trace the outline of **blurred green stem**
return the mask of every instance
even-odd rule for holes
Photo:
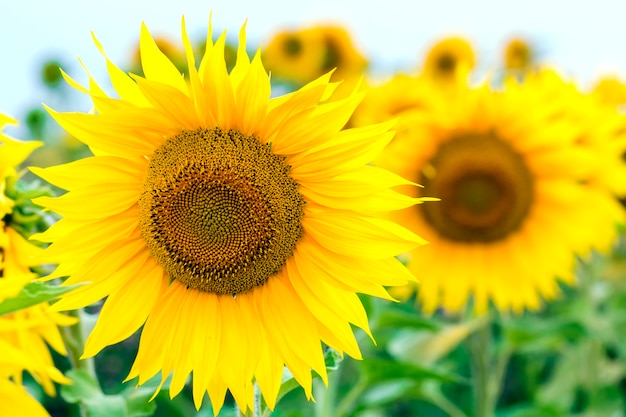
[[[467,415],[453,403],[444,395],[439,391],[431,393],[432,399],[431,397],[432,402],[448,415],[448,416],[453,417],[467,417]]]
[[[341,367],[334,372],[328,374],[329,380],[328,386],[325,386],[322,380],[317,378],[313,380],[316,400],[314,409],[315,411],[315,417],[323,417],[336,414],[333,412],[336,400],[339,380],[337,376],[340,372]]]
[[[469,339],[469,345],[471,357],[471,366],[474,394],[475,417],[493,417],[495,414],[495,410],[504,375],[511,354],[511,350],[507,345],[498,351],[495,349],[492,329],[493,319],[491,318],[472,334]]]
[[[94,381],[98,381],[95,369],[93,358],[89,358],[81,359],[85,341],[82,325],[83,321],[82,310],[72,310],[67,312],[67,315],[78,318],[78,322],[71,326],[60,327],[60,332],[68,353],[68,358],[73,369],[80,370],[85,370],[91,376]],[[90,417],[86,409],[82,403],[79,403],[80,413],[82,417]]]
[[[336,407],[334,417],[338,417],[347,416],[350,409],[367,388],[367,384],[364,378],[359,378],[358,382],[343,396],[341,400]]]
[[[338,392],[342,375],[347,364],[344,362],[333,371],[329,373],[329,383],[325,390],[319,389],[318,392],[323,393],[319,404],[315,408],[315,417],[329,417],[327,416],[339,417],[347,416],[359,397],[367,388],[367,383],[363,377],[359,376],[356,384],[350,386],[349,391],[342,395],[338,403]]]
[[[490,361],[492,348],[491,343],[491,323],[487,323],[470,336],[469,344],[470,346],[472,379],[473,385],[475,417],[491,417],[492,408],[490,405],[491,402],[489,381],[490,367],[489,363]]]

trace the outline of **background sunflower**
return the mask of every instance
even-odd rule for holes
[[[47,416],[46,410],[34,399],[29,396],[24,385],[24,376],[26,372],[41,386],[47,395],[55,396],[55,383],[67,384],[72,382],[56,368],[48,345],[60,355],[65,355],[66,351],[58,326],[68,326],[77,322],[75,318],[47,311],[48,305],[44,297],[40,297],[41,303],[24,293],[25,289],[38,275],[31,269],[41,264],[37,259],[41,249],[29,242],[20,234],[28,230],[40,219],[29,211],[32,207],[27,200],[28,196],[16,182],[17,174],[16,168],[42,143],[18,141],[0,132],[0,211],[2,215],[0,222],[0,349],[2,353],[0,372],[0,399],[3,404],[3,410],[24,415]],[[15,121],[7,116],[0,114],[0,129]]]
[[[499,309],[519,312],[525,308],[538,309],[542,298],[553,299],[558,293],[557,279],[572,284],[576,255],[586,256],[592,248],[608,249],[616,237],[615,225],[624,220],[624,214],[613,191],[625,184],[622,175],[623,132],[619,129],[604,130],[599,123],[592,127],[576,117],[587,98],[580,92],[573,91],[551,71],[520,82],[510,81],[499,92],[486,87],[472,88],[460,86],[453,100],[420,86],[421,79],[412,79],[415,91],[428,91],[427,102],[401,114],[396,138],[375,163],[424,186],[411,196],[429,195],[441,198],[441,202],[403,210],[396,217],[400,223],[425,236],[430,244],[411,253],[410,265],[420,278],[419,296],[425,312],[433,312],[440,307],[454,312],[463,309],[470,298],[477,312],[484,313],[491,301]],[[611,181],[620,183],[608,190],[594,185],[601,166],[613,165]],[[594,111],[603,113],[607,118],[618,117],[614,110],[596,106]],[[393,81],[378,88],[384,96],[386,89],[394,90]],[[374,105],[363,110],[380,114]],[[553,98],[560,95],[568,98],[562,101]],[[560,88],[573,94],[559,94]],[[454,259],[454,265],[447,264],[446,259]],[[597,139],[582,140],[589,135]]]

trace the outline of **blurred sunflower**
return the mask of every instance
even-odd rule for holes
[[[626,147],[626,117],[618,108],[616,103],[604,99],[593,93],[589,94],[581,91],[575,83],[566,81],[555,72],[548,70],[543,70],[539,76],[533,76],[531,79],[542,101],[553,103],[550,120],[577,126],[577,144],[588,148],[590,152],[597,155],[594,168],[586,180],[587,184],[606,189],[613,194],[620,197],[626,195],[626,165],[623,158]]]
[[[257,52],[251,62],[246,52],[245,26],[241,31],[236,65],[229,75],[224,62],[225,34],[208,44],[198,70],[183,23],[183,37],[190,75],[187,81],[159,49],[144,25],[141,31],[141,59],[146,78],[126,75],[107,59],[110,78],[120,99],[108,97],[92,79],[88,90],[68,77],[68,82],[93,98],[96,114],[51,112],[56,120],[73,135],[90,146],[96,156],[65,165],[32,171],[70,192],[58,198],[41,198],[36,201],[64,217],[38,238],[53,243],[46,251],[50,260],[60,264],[53,276],[69,276],[65,284],[92,282],[68,294],[52,307],[57,310],[81,308],[107,296],[94,330],[87,339],[84,356],[93,356],[104,347],[124,340],[143,325],[138,353],[129,376],[142,384],[161,371],[162,383],[171,375],[170,396],[180,393],[189,374],[193,371],[193,398],[198,409],[207,391],[216,415],[221,408],[228,388],[242,410],[253,407],[253,380],[257,382],[269,408],[274,408],[285,364],[310,399],[313,370],[327,381],[321,341],[356,358],[361,356],[350,323],[369,333],[367,317],[356,292],[389,298],[383,285],[403,285],[415,278],[393,257],[424,242],[414,234],[383,217],[385,212],[421,202],[391,190],[395,185],[411,183],[385,170],[367,165],[392,138],[391,123],[341,130],[362,98],[357,92],[339,100],[327,102],[336,86],[327,75],[290,94],[270,99],[270,82]]]
[[[325,46],[323,37],[319,30],[312,28],[302,30],[278,32],[269,42],[263,53],[263,61],[265,66],[271,74],[277,78],[301,84],[306,83],[318,77],[320,68],[324,61],[325,51]]]
[[[624,213],[614,195],[598,176],[598,167],[606,161],[618,161],[621,154],[618,143],[624,144],[617,130],[605,130],[608,136],[601,138],[614,146],[596,147],[596,140],[583,140],[583,136],[594,128],[592,124],[583,125],[565,110],[579,106],[585,97],[567,94],[567,100],[547,100],[547,90],[554,92],[557,87],[566,88],[565,84],[556,82],[554,73],[544,73],[527,79],[521,84],[510,79],[502,92],[495,92],[486,87],[460,90],[453,101],[445,94],[430,94],[430,104],[399,117],[397,137],[374,163],[424,186],[423,190],[413,189],[409,194],[417,198],[423,194],[441,198],[441,202],[408,208],[395,215],[396,220],[425,237],[431,244],[411,252],[410,267],[420,279],[418,295],[425,311],[432,312],[440,307],[453,312],[460,311],[473,297],[473,310],[483,314],[491,301],[498,310],[520,311],[540,308],[541,300],[554,298],[558,293],[558,280],[572,285],[575,254],[586,254],[592,247],[607,248],[615,237],[615,223],[624,221]]]
[[[29,364],[27,368],[19,364],[3,367],[0,373],[0,377],[9,378],[21,386],[23,370],[28,370],[48,395],[55,395],[55,389],[54,382],[61,383],[71,383],[55,366],[48,345],[60,354],[66,355],[66,350],[59,331],[58,326],[67,326],[75,323],[76,319],[57,312],[48,311],[48,303],[41,303],[33,306],[0,316],[0,341],[7,343],[15,348],[28,358]],[[42,250],[26,240],[13,228],[2,222],[3,231],[0,235],[0,249],[2,253],[2,281],[14,281],[21,284],[19,291],[28,282],[36,278],[36,274],[32,272],[29,267],[39,265],[34,261]],[[11,290],[5,292],[4,297],[0,294],[0,298],[8,298],[18,295]]]
[[[350,126],[364,126],[398,118],[405,119],[412,116],[418,117],[424,114],[424,110],[432,103],[431,96],[439,94],[437,85],[422,78],[418,78],[404,74],[397,74],[382,87],[371,86],[366,91],[366,99],[360,103],[350,121]],[[401,123],[394,126],[397,136],[403,136],[400,131],[407,133],[415,126],[410,123]]]
[[[61,354],[67,354],[58,329],[58,325],[67,325],[75,323],[75,319],[56,313],[47,311],[48,303],[41,303],[33,306],[0,316],[0,350],[3,354],[0,360],[0,399],[2,403],[2,410],[10,410],[11,415],[47,415],[45,410],[21,388],[24,371],[28,371],[43,388],[48,395],[55,395],[55,383],[70,383],[55,367],[48,345]],[[0,303],[6,299],[15,297],[26,284],[38,276],[29,268],[38,265],[35,261],[40,249],[24,239],[16,229],[14,208],[16,203],[8,194],[17,174],[15,168],[25,160],[35,148],[41,146],[41,142],[21,142],[0,133],[0,212],[2,216],[0,223]],[[8,123],[16,123],[12,119],[0,114],[0,130]]]
[[[264,65],[276,76],[285,80],[302,84],[313,80],[334,69],[331,81],[351,80],[360,78],[367,64],[366,59],[356,48],[347,30],[341,26],[325,25],[293,31],[286,31],[276,34],[269,43],[263,55]]]
[[[613,106],[624,106],[626,103],[626,84],[618,77],[614,75],[603,77],[596,82],[592,90],[592,94],[600,101]]]
[[[441,40],[432,45],[428,51],[425,58],[421,74],[430,79],[446,83],[452,81],[465,80],[475,66],[475,53],[472,45],[467,39],[460,37],[449,37]]]
[[[517,71],[521,71],[529,69],[534,63],[535,59],[534,52],[530,44],[525,40],[518,37],[510,39],[506,44],[504,50],[504,68],[508,70]]]
[[[0,417],[10,417],[18,415],[32,417],[49,417],[48,413],[42,405],[35,399],[29,395],[25,388],[11,379],[12,373],[21,373],[24,369],[30,372],[34,375],[38,375],[36,367],[33,367],[31,360],[25,353],[5,341],[0,336],[0,351],[2,351],[0,358],[0,400],[2,403],[0,410]]]
[[[324,39],[325,51],[324,60],[319,74],[320,76],[331,70],[336,69],[330,80],[337,81],[348,80],[356,78],[360,78],[367,65],[366,59],[357,49],[348,31],[344,27],[338,26],[328,25],[319,28],[322,32]]]

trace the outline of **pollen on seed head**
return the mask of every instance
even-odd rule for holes
[[[263,284],[282,269],[302,235],[303,198],[298,191],[298,185],[289,174],[290,168],[283,157],[273,154],[268,145],[261,143],[255,136],[246,136],[235,130],[224,131],[216,128],[183,132],[166,140],[151,157],[143,192],[139,200],[141,233],[151,253],[170,276],[190,288],[222,295],[243,293]]]

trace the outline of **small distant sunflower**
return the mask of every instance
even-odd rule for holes
[[[48,395],[55,395],[55,383],[70,383],[55,367],[48,345],[61,354],[67,353],[57,326],[73,324],[75,320],[61,314],[47,311],[48,303],[42,303],[0,316],[0,350],[3,354],[0,360],[0,398],[3,410],[11,410],[12,415],[48,415],[34,399],[30,398],[21,386],[24,371],[28,371],[42,386]],[[15,167],[22,163],[41,142],[21,142],[0,133],[0,212],[2,216],[0,222],[0,303],[6,299],[15,297],[26,284],[38,276],[29,268],[38,265],[35,260],[41,250],[21,236],[14,224],[15,201],[6,195],[8,182],[15,180],[16,172]],[[12,119],[0,114],[0,130],[6,123],[15,123]]]
[[[529,69],[534,63],[535,59],[534,52],[530,43],[523,39],[518,37],[508,40],[504,49],[504,69],[516,71]]]
[[[363,55],[357,49],[348,31],[344,27],[338,26],[328,25],[318,28],[322,33],[324,38],[325,50],[324,60],[319,74],[320,76],[331,70],[336,69],[330,80],[339,81],[347,79],[359,78],[367,65],[367,61]]]
[[[110,79],[120,98],[109,98],[92,79],[88,90],[67,77],[70,83],[91,96],[95,105],[95,114],[50,112],[65,129],[92,148],[95,156],[64,165],[32,171],[69,192],[60,197],[35,200],[64,217],[38,238],[52,242],[46,255],[59,265],[53,276],[69,276],[65,284],[92,282],[69,293],[52,307],[56,310],[80,308],[107,297],[95,326],[86,343],[84,356],[93,356],[106,346],[122,341],[143,326],[138,353],[128,379],[138,377],[141,385],[160,371],[163,383],[171,374],[170,395],[177,395],[193,371],[193,399],[198,408],[207,391],[216,415],[221,408],[228,388],[242,410],[252,407],[254,380],[271,409],[275,404],[285,364],[311,398],[312,370],[327,380],[321,342],[359,359],[360,353],[350,324],[369,332],[367,318],[356,292],[389,298],[384,286],[403,285],[414,278],[393,256],[424,243],[414,233],[382,217],[387,211],[404,208],[421,201],[390,190],[409,182],[383,169],[367,165],[391,139],[390,123],[341,130],[362,98],[360,92],[329,102],[335,87],[327,75],[286,96],[270,98],[270,83],[258,52],[250,62],[245,47],[245,27],[240,31],[237,63],[229,75],[224,62],[225,34],[208,44],[198,70],[183,23],[183,39],[188,61],[189,79],[184,79],[155,43],[144,25],[141,31],[141,58],[145,77],[126,75],[107,59]]]
[[[404,74],[396,74],[393,78],[381,85],[372,85],[366,92],[366,97],[358,107],[353,116],[354,124],[359,126],[382,122],[399,117],[403,118],[410,114],[420,115],[424,113],[425,108],[429,107],[432,101],[430,97],[437,94],[437,86],[431,82],[425,82],[424,79]],[[410,128],[410,124],[402,124],[401,128]]]
[[[622,106],[626,105],[626,83],[616,75],[602,77],[596,82],[592,90],[592,94],[600,101],[612,106]]]
[[[598,167],[604,159],[617,160],[622,151],[615,145],[609,159],[609,151],[592,145],[595,141],[581,140],[591,125],[581,126],[575,118],[564,115],[563,100],[550,101],[542,89],[553,73],[524,80],[523,84],[513,81],[507,82],[502,92],[495,92],[486,87],[460,90],[454,100],[431,94],[429,104],[420,111],[401,116],[397,126],[398,134],[375,163],[425,187],[410,191],[415,198],[424,195],[439,197],[441,201],[408,208],[397,213],[396,220],[425,237],[430,244],[411,252],[409,267],[420,276],[418,295],[425,311],[432,312],[440,307],[453,312],[460,311],[472,298],[474,311],[484,313],[491,301],[498,310],[539,309],[542,299],[553,299],[558,293],[558,280],[570,284],[574,282],[573,270],[576,254],[586,254],[592,247],[607,248],[615,237],[615,224],[624,220],[624,212],[609,187],[599,186]],[[621,142],[614,132],[603,139],[607,142]],[[568,106],[581,104],[580,94],[576,103],[570,95]],[[551,90],[560,84],[548,83]]]
[[[280,78],[299,83],[305,83],[313,80],[332,70],[335,70],[330,80],[337,81],[359,79],[367,64],[365,57],[357,50],[347,30],[341,26],[331,25],[325,25],[293,31],[287,31],[277,34],[270,42],[264,54],[264,62],[268,70]]]
[[[325,58],[325,45],[323,36],[318,30],[312,28],[296,31],[285,31],[277,33],[269,42],[263,53],[263,61],[265,66],[271,73],[273,77],[301,84],[303,84],[315,79],[320,76],[320,70]]]
[[[448,37],[437,42],[430,48],[426,55],[422,71],[424,76],[433,80],[447,82],[452,81],[465,80],[475,65],[475,53],[472,45],[467,39],[460,37]]]
[[[366,97],[358,107],[350,121],[349,126],[364,126],[396,119],[407,120],[412,117],[420,117],[425,114],[425,109],[431,105],[431,96],[439,94],[437,83],[426,82],[424,78],[411,76],[404,74],[397,74],[383,85],[372,85],[366,91]],[[396,132],[395,138],[410,135],[415,125],[411,123],[400,123],[393,127]]]

